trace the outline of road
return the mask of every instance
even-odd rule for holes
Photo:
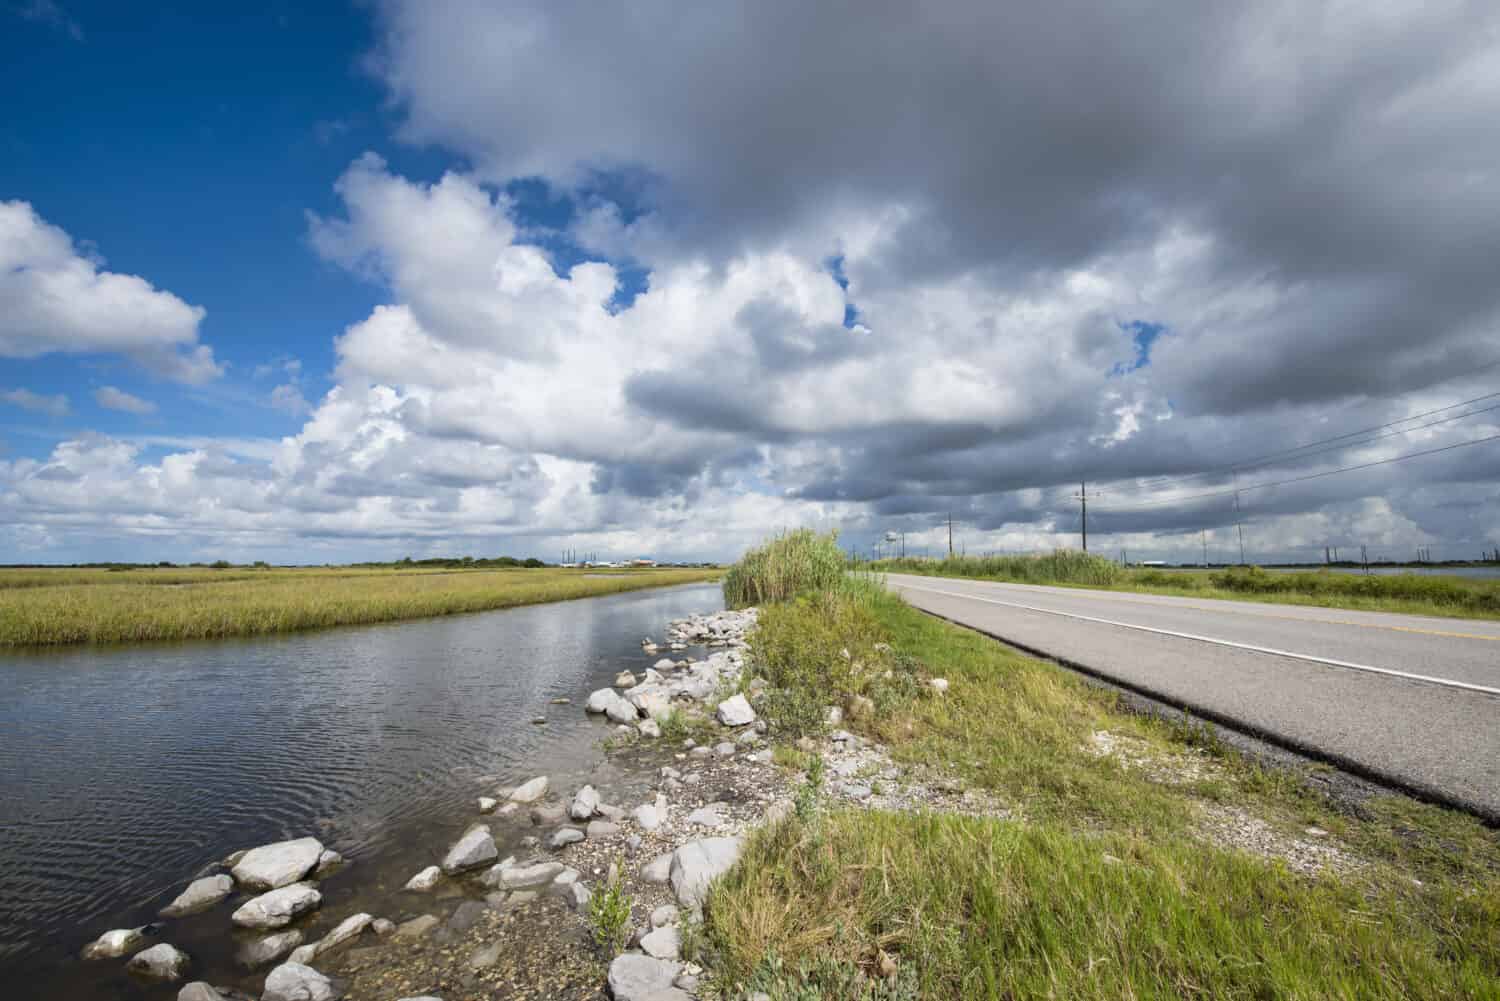
[[[1121,685],[1390,784],[1500,820],[1500,623],[1288,605],[1187,598],[890,574],[886,582],[914,606],[1077,667]]]

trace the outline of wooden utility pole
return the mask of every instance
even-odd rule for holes
[[[951,510],[948,514],[948,556],[951,560],[953,556],[952,514]]]
[[[1206,568],[1208,565],[1208,554],[1206,538],[1206,529],[1202,529],[1201,532],[1203,559],[1202,565]]]
[[[1082,481],[1081,484],[1080,494],[1077,496],[1081,503],[1081,523],[1082,549],[1085,554],[1088,550],[1087,519],[1087,504],[1086,481]]]

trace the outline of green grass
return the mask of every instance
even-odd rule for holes
[[[871,698],[878,710],[845,724],[883,742],[901,767],[991,795],[1018,819],[800,808],[793,818],[752,838],[745,859],[714,892],[707,907],[702,949],[729,997],[741,989],[764,990],[776,1001],[846,998],[1500,998],[1500,834],[1465,815],[1390,795],[1367,800],[1352,814],[1310,782],[1318,768],[1268,768],[1227,749],[1207,727],[1132,715],[1108,692],[1062,669],[916,611],[893,596],[861,586],[763,608],[752,642],[752,668],[819,703]],[[1315,824],[1356,864],[1348,871],[1301,875],[1281,863],[1218,844],[1204,833],[1204,810],[1243,808],[1279,838],[1306,838],[1302,829]],[[1101,730],[1120,737],[1169,767],[1144,769],[1090,751],[1090,737]],[[808,756],[778,748],[778,764],[805,769]],[[842,645],[855,621],[865,632],[845,659]],[[921,679],[948,678],[948,694],[934,695]],[[1184,761],[1206,769],[1197,779],[1172,769]],[[873,980],[884,956],[891,978]]]
[[[716,579],[718,570],[659,569],[603,574],[591,571],[549,569],[465,570],[460,571],[317,569],[248,570],[0,570],[0,648],[10,647],[194,639],[283,633],[332,626],[410,619],[585,597],[658,586]]]
[[[801,593],[836,588],[847,567],[847,557],[837,545],[837,533],[819,535],[807,529],[800,529],[782,535],[747,553],[730,568],[724,579],[725,604],[732,609],[786,600]]]
[[[1346,999],[1493,998],[1499,987],[1495,936],[1500,900],[1493,888],[1467,899],[1444,897],[1445,915],[1429,914],[1411,904],[1413,892],[1394,887],[1371,891],[1334,880],[1309,881],[1242,855],[1105,833],[1089,836],[1052,827],[949,815],[836,811],[808,823],[793,818],[753,839],[740,865],[714,890],[707,907],[723,980],[752,983],[770,955],[783,958],[811,973],[782,985],[812,997],[851,997],[847,982],[818,983],[854,968],[875,969],[881,950],[893,957],[907,997],[976,999],[1261,998]]]
[[[940,560],[906,558],[886,560],[867,565],[874,571],[1037,584],[1102,588],[1121,591],[1318,606],[1468,618],[1500,619],[1500,580],[1414,574],[1372,575],[1322,570],[1299,572],[1270,572],[1254,567],[1202,571],[1126,569],[1102,557],[1064,550],[1042,557],[956,557]]]

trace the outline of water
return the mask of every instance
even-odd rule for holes
[[[145,924],[210,862],[240,848],[313,833],[353,863],[323,885],[327,923],[360,909],[400,918],[399,887],[414,871],[434,862],[474,816],[476,796],[541,773],[568,789],[584,776],[627,784],[598,751],[605,724],[587,718],[581,703],[622,669],[649,666],[639,642],[674,618],[723,607],[719,587],[713,583],[446,618],[261,639],[0,655],[0,969],[10,997],[170,998],[175,991],[133,983],[122,971],[123,960],[84,964],[75,958],[81,946],[106,929]],[[193,977],[236,983],[226,908],[170,923],[164,937],[194,958]],[[497,840],[516,839],[525,831],[496,824]]]

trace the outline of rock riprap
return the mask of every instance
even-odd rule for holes
[[[130,973],[156,980],[172,981],[180,979],[189,965],[188,955],[168,943],[160,943],[134,955],[127,963],[126,968]]]
[[[425,868],[409,879],[404,886],[405,890],[416,892],[430,892],[442,878],[442,870],[436,864]]]
[[[273,969],[266,979],[261,1001],[334,1001],[341,993],[330,979],[311,967],[299,963],[289,962]]]
[[[542,862],[527,866],[514,866],[503,869],[499,875],[499,884],[502,888],[510,890],[522,890],[550,884],[566,867],[560,863],[552,862]]]
[[[539,776],[529,780],[512,790],[508,798],[512,802],[528,804],[541,800],[547,793],[550,784],[547,776]]]
[[[253,848],[245,853],[232,868],[231,872],[235,881],[248,890],[272,890],[298,882],[316,868],[324,850],[322,843],[315,838],[306,837]]]
[[[740,837],[713,837],[690,842],[681,846],[672,854],[669,875],[673,890],[682,905],[694,908],[699,907],[712,881],[727,872],[739,858],[744,842]]]
[[[137,949],[147,940],[143,927],[131,929],[116,929],[105,932],[83,949],[82,958],[86,960],[95,960],[117,958]]]
[[[600,803],[599,795],[592,785],[584,785],[576,794],[570,806],[570,815],[574,820],[585,821],[591,818],[597,810]]]
[[[225,873],[193,880],[181,894],[159,912],[162,917],[173,918],[189,915],[209,908],[226,898],[234,890],[234,879]]]
[[[321,893],[310,883],[297,883],[267,892],[248,901],[235,911],[231,917],[233,923],[242,927],[272,929],[285,926],[304,914],[320,906],[322,899]]]
[[[476,824],[468,829],[460,839],[450,849],[441,864],[442,871],[451,875],[492,864],[498,857],[498,850],[489,827],[482,824]]]
[[[725,726],[734,727],[741,727],[754,722],[756,718],[755,711],[743,694],[737,694],[732,697],[718,704],[717,715],[719,722]]]
[[[672,960],[679,958],[681,943],[680,931],[676,925],[669,924],[660,927],[641,937],[640,946],[645,954],[654,958]]]
[[[617,957],[611,962],[608,973],[608,985],[615,1001],[691,1001],[691,996],[673,985],[682,967],[681,962],[660,959],[638,954],[625,954]]]
[[[280,959],[301,945],[304,940],[303,931],[296,929],[275,933],[244,943],[237,952],[237,959],[242,965],[252,969]]]

